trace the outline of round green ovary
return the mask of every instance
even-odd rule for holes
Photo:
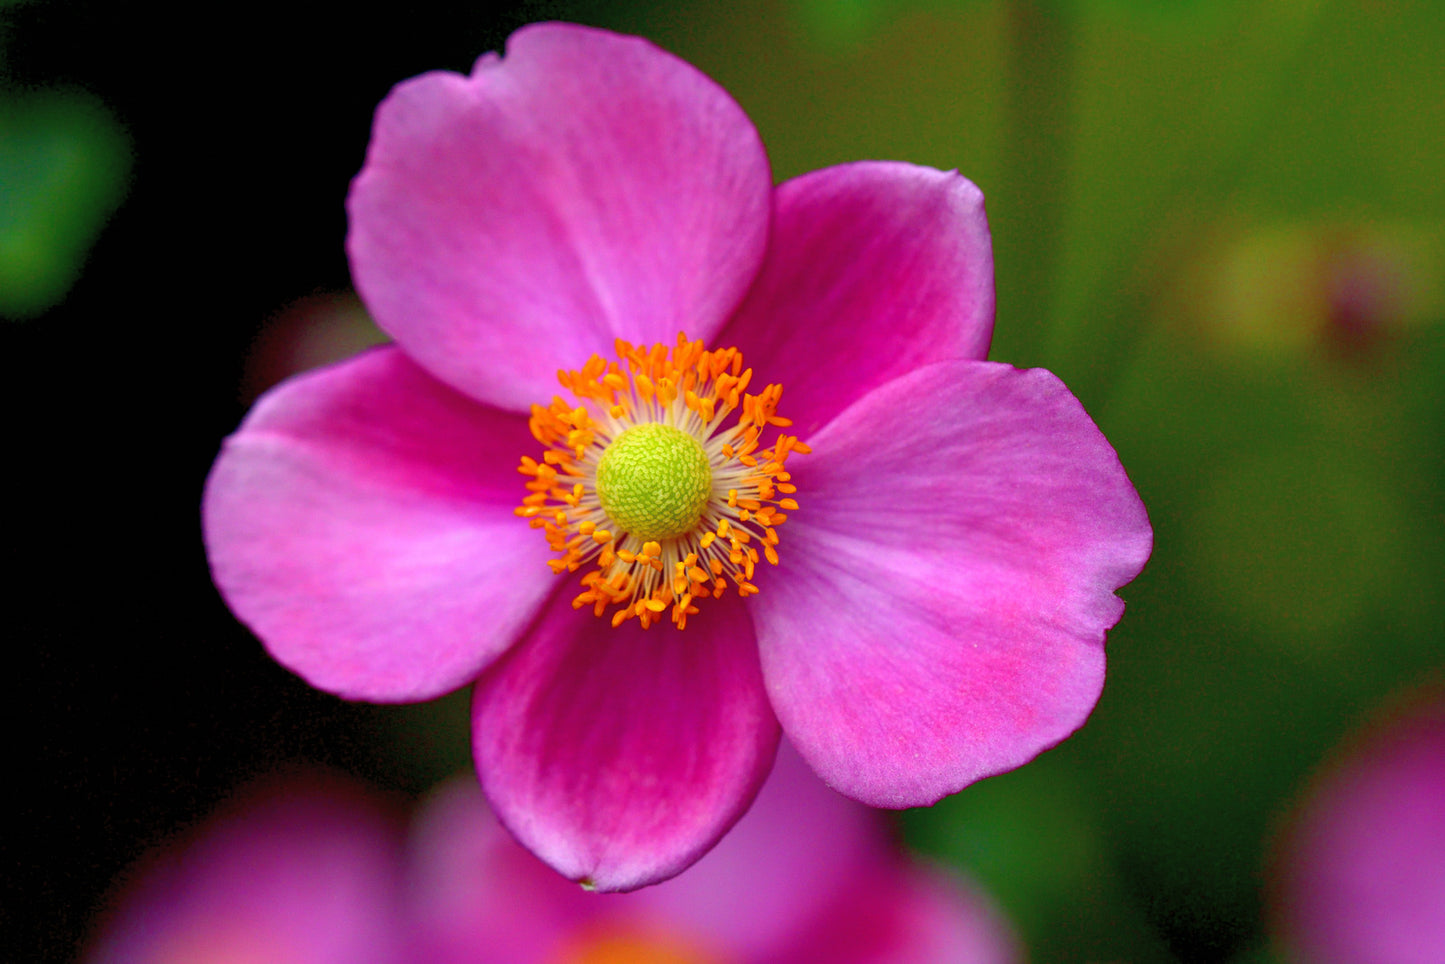
[[[615,438],[600,457],[596,473],[596,491],[603,509],[618,530],[646,541],[658,541],[682,535],[693,529],[707,504],[712,482],[709,459],[697,440],[675,427],[655,423],[632,426]]]

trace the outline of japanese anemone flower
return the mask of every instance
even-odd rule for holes
[[[229,605],[282,663],[316,686],[353,700],[421,701],[473,682],[474,755],[483,790],[502,821],[527,847],[566,876],[602,890],[628,890],[675,875],[712,846],[747,808],[771,766],[781,729],[831,787],[873,806],[929,805],[977,779],[1021,765],[1083,724],[1103,686],[1105,634],[1123,612],[1114,590],[1138,574],[1151,548],[1148,517],[1109,444],[1056,376],[986,362],[994,305],[990,243],[980,190],[959,175],[900,163],[855,162],[774,185],[761,141],[741,109],[705,75],[643,40],[573,25],[541,23],[516,32],[504,57],[484,55],[469,76],[432,72],[400,84],[379,107],[365,165],[350,189],[348,250],[357,291],[395,344],[284,383],[263,397],[224,447],[208,480],[202,519],[214,580]]]

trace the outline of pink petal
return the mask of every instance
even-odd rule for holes
[[[468,774],[445,784],[430,796],[418,813],[409,840],[408,910],[416,923],[417,959],[432,964],[471,964],[490,960],[521,964],[552,964],[560,959],[573,936],[601,912],[599,898],[566,881],[518,845],[493,816],[475,779]]]
[[[86,960],[89,964],[156,964],[185,961],[264,961],[279,964],[398,964],[406,960],[400,914],[397,833],[373,800],[365,799],[357,789],[326,778],[291,779],[247,794],[240,804],[206,822],[194,837],[157,854],[131,875],[133,880]]]
[[[930,365],[876,390],[842,414],[812,441],[813,454],[790,461],[802,505],[784,529],[781,571],[771,574],[752,603],[768,690],[785,732],[830,785],[866,803],[890,808],[929,804],[976,780],[1020,765],[1082,725],[1103,684],[1105,631],[1119,619],[1124,604],[1111,592],[1137,575],[1149,553],[1152,538],[1147,516],[1113,451],[1075,399],[1052,374],[981,362]]]
[[[891,865],[875,866],[867,877],[850,877],[825,914],[770,960],[785,961],[826,961],[830,964],[937,964],[941,962],[965,962],[969,964],[1012,964],[1023,959],[1009,925],[983,894],[939,871],[895,860]]]
[[[760,140],[743,111],[709,77],[643,40],[574,25],[551,23],[525,27],[510,38],[506,57],[481,57],[470,76],[432,72],[400,84],[379,107],[365,167],[351,188],[349,248],[355,283],[377,320],[415,360],[441,379],[476,398],[518,411],[551,398],[557,369],[580,367],[593,352],[610,352],[616,335],[637,342],[673,342],[680,330],[708,339],[743,297],[764,255],[771,205],[771,175]]]
[[[484,790],[499,816],[523,844],[565,876],[605,891],[633,889],[671,877],[695,861],[717,841],[748,807],[773,762],[779,728],[764,693],[754,635],[740,599],[729,597],[713,602],[681,633],[668,624],[642,631],[635,620],[613,630],[608,621],[555,602],[529,637],[478,681],[473,706],[474,755]]]
[[[985,893],[941,870],[916,865],[907,872],[909,880],[900,887],[896,921],[898,950],[872,958],[879,964],[933,964],[940,961],[966,961],[972,964],[1005,964],[1022,961],[1024,956],[1010,925]]]
[[[983,360],[987,355],[994,315],[993,260],[982,192],[959,174],[899,163],[861,162],[820,170],[786,182],[777,189],[774,229],[766,263],[737,316],[717,339],[718,345],[737,345],[762,381],[784,385],[781,413],[794,420],[797,432],[806,438],[867,392],[926,363],[954,359]]]
[[[214,581],[231,608],[260,638],[274,657],[314,685],[349,698],[394,701],[429,699],[471,680],[521,633],[555,582],[546,564],[546,541],[511,513],[525,493],[515,460],[536,448],[523,418],[479,405],[430,378],[395,349],[381,348],[342,364],[292,379],[263,397],[224,447],[207,481],[202,521]]]
[[[1426,964],[1439,961],[1445,942],[1445,690],[1438,683],[1427,687],[1400,713],[1378,725],[1321,775],[1298,815],[1287,842],[1280,892],[1284,902],[1278,913],[1285,940],[1302,960],[1327,964]]]
[[[879,867],[892,868],[897,858],[879,814],[828,789],[785,741],[779,747],[776,765],[753,805],[732,830],[692,868],[672,880],[617,899],[610,912],[661,921],[711,947],[728,948],[730,960],[805,959],[776,957],[778,949],[802,931],[817,941],[816,923],[853,881],[874,881]]]

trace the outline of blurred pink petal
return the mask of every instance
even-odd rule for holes
[[[986,897],[961,880],[909,861],[892,843],[880,815],[827,789],[790,748],[783,747],[774,776],[733,833],[688,874],[633,894],[590,894],[555,874],[520,846],[492,816],[474,780],[458,779],[436,790],[416,814],[404,849],[389,816],[360,789],[330,778],[284,779],[261,794],[249,793],[137,868],[84,959],[85,964],[434,964],[684,961],[693,964],[770,964],[825,960],[848,964],[1009,964],[1020,959],[1008,926]]]
[[[471,964],[493,960],[510,964],[553,964],[570,935],[597,916],[600,898],[563,879],[518,844],[493,815],[474,779],[458,778],[438,788],[418,811],[409,837],[406,906],[415,927],[417,957],[428,964]]]
[[[1018,943],[996,909],[980,891],[937,869],[897,865],[873,868],[868,876],[852,877],[833,898],[824,920],[762,960],[780,963],[794,961],[826,961],[830,964],[1004,964],[1023,960]]]
[[[1310,964],[1437,964],[1445,947],[1445,688],[1437,687],[1400,717],[1376,729],[1319,779],[1297,816],[1285,849],[1279,896],[1279,916],[1286,943]]]
[[[375,802],[348,784],[316,779],[281,783],[237,801],[228,811],[203,824],[190,840],[178,841],[135,871],[133,884],[123,891],[84,962],[93,964],[411,964],[406,952],[406,925],[400,913],[399,835]]]
[[[688,871],[663,886],[648,888],[615,903],[632,913],[685,925],[685,930],[746,960],[763,959],[797,939],[816,942],[824,938],[811,925],[827,917],[839,893],[861,880],[867,889],[900,862],[881,815],[832,791],[821,782],[786,741],[779,748],[775,768],[749,812],[719,844]]]
[[[499,833],[474,785],[455,783],[436,795],[419,817],[413,840],[413,892],[430,934],[443,937],[449,952],[437,964],[495,959],[526,964],[564,960],[681,960],[725,964],[783,964],[798,961],[836,961],[842,964],[1007,964],[1020,958],[1008,926],[982,894],[948,874],[909,862],[891,843],[879,815],[827,789],[786,744],[774,772],[751,809],[721,843],[685,873],[659,885],[628,894],[590,895],[552,875],[540,879],[526,854]],[[637,956],[606,957],[607,951]]]

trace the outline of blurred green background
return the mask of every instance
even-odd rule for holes
[[[1445,476],[1445,7],[1423,0],[994,0],[772,0],[517,4],[491,9],[435,2],[387,19],[266,4],[244,16],[39,0],[0,7],[0,311],[14,461],[8,475],[25,573],[15,584],[16,693],[31,727],[16,752],[44,775],[21,790],[24,832],[7,841],[6,959],[68,959],[111,878],[148,844],[199,816],[244,778],[283,762],[322,761],[408,795],[467,765],[465,693],[424,707],[361,707],[314,693],[270,663],[209,589],[195,520],[201,481],[215,451],[300,323],[347,290],[342,201],[365,148],[371,110],[392,83],[435,66],[460,70],[526,20],[558,16],[645,35],[706,71],[732,93],[759,126],[779,179],[850,159],[893,158],[959,170],[984,188],[995,242],[998,312],[992,359],[1058,372],[1113,442],[1152,515],[1157,548],[1109,642],[1110,675],[1099,707],[1080,734],[1028,766],[898,820],[909,845],[978,876],[1009,912],[1036,962],[1261,962],[1284,958],[1268,932],[1268,867],[1272,844],[1309,776],[1337,743],[1391,699],[1442,672]],[[335,352],[367,341],[352,308]]]

